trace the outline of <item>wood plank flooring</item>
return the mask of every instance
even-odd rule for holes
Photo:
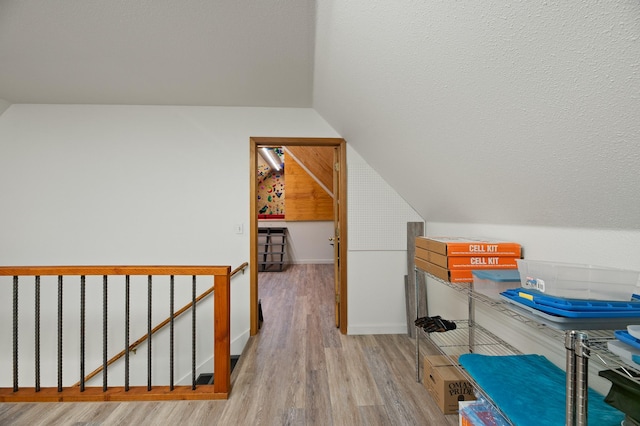
[[[405,335],[379,335],[343,336],[334,325],[333,298],[333,265],[290,265],[282,272],[260,273],[259,284],[264,320],[261,332],[250,340],[232,374],[232,388],[229,401],[209,401],[76,403],[0,404],[0,425],[60,425],[67,426],[132,425],[437,425],[458,425],[457,415],[444,416],[421,384],[415,381],[414,358],[414,342]]]

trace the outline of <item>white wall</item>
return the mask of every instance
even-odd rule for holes
[[[14,105],[0,117],[0,192],[3,198],[0,213],[0,265],[128,264],[227,264],[234,268],[249,258],[248,220],[249,210],[249,136],[338,136],[312,109],[113,106]],[[240,274],[232,280],[232,353],[240,353],[248,338],[249,322],[249,274]],[[28,336],[21,344],[21,376],[30,377],[29,358],[33,352]],[[11,286],[4,281],[0,289],[0,312],[11,313]],[[65,372],[65,382],[77,380],[77,361],[70,356]],[[0,358],[5,366],[11,363],[11,344],[0,347]],[[10,383],[10,368],[0,372],[0,383]],[[4,326],[0,338],[11,343],[11,331]],[[207,357],[206,344],[200,344],[199,363]],[[32,307],[26,304],[20,315],[31,318]],[[75,312],[70,314],[67,326],[77,327]],[[239,235],[235,233],[235,224],[244,224],[245,233]],[[134,300],[146,300],[146,291],[141,290]],[[78,353],[73,346],[65,349],[66,355]],[[48,344],[54,345],[54,334],[48,334]],[[21,303],[28,303],[29,297],[20,297]],[[208,308],[206,302],[200,311],[204,314]],[[24,319],[25,326],[34,320]]]
[[[285,252],[285,260],[288,263],[299,264],[325,264],[334,262],[334,251],[328,240],[333,234],[333,221],[290,221],[268,220],[259,220],[259,227],[287,227],[287,244]]]
[[[406,333],[406,316],[404,290],[404,278],[407,273],[407,222],[423,221],[420,217],[363,159],[354,149],[348,146],[347,155],[348,185],[347,193],[348,221],[348,334],[377,334]]]
[[[1,115],[8,109],[11,104],[7,101],[3,99],[0,99],[0,115]]]
[[[404,277],[407,273],[407,266],[406,251],[397,250],[377,251],[349,251],[348,278],[349,287],[348,292],[348,334],[352,335],[369,334],[406,334],[407,330],[404,285]]]

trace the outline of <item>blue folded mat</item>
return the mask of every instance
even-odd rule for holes
[[[459,357],[459,362],[476,382],[510,420],[514,424],[520,426],[555,426],[565,424],[566,384],[566,373],[541,355],[524,355],[494,356],[475,354],[464,354]],[[604,402],[604,397],[593,390],[589,388],[588,399],[588,423],[600,426],[619,426],[624,418],[624,414]]]

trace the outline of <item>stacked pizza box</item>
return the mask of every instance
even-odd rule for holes
[[[415,243],[415,263],[416,267],[446,281],[455,282],[469,282],[473,281],[472,271],[483,269],[517,269],[516,259],[521,258],[521,245],[514,242],[458,237],[417,237]]]

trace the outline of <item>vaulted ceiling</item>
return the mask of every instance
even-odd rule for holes
[[[145,0],[141,1],[65,0],[1,0],[0,5],[0,99],[13,103],[180,105],[311,107],[315,21],[314,0]]]

